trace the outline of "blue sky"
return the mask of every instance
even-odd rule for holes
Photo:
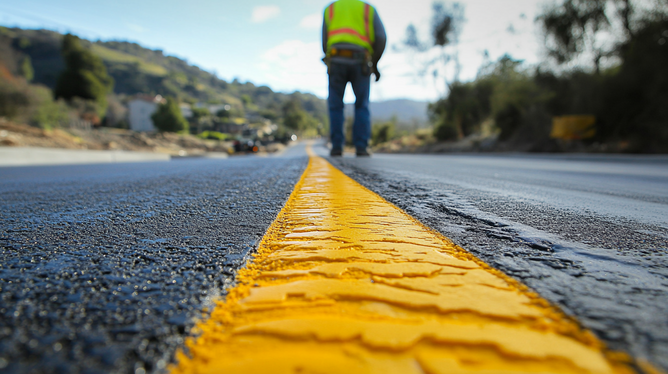
[[[0,25],[53,29],[63,32],[71,32],[89,39],[134,41],[146,47],[163,50],[168,54],[180,57],[227,80],[237,78],[257,84],[265,84],[278,91],[289,92],[299,90],[325,97],[327,92],[326,69],[320,60],[320,16],[329,1],[313,0],[256,1],[200,0],[183,1],[125,0],[106,1],[74,0],[23,0],[0,3]],[[459,48],[463,67],[461,79],[474,79],[485,49],[494,60],[505,53],[532,63],[538,62],[541,53],[540,40],[533,21],[545,0],[461,0],[466,9],[466,21]],[[386,27],[389,40],[389,51],[380,63],[383,79],[372,87],[372,100],[403,98],[433,100],[443,93],[442,84],[430,78],[420,78],[414,73],[420,65],[420,59],[405,53],[395,52],[390,48],[400,42],[409,23],[415,23],[426,38],[432,0],[378,0],[369,2],[376,7]],[[352,101],[352,95],[347,95],[347,101]]]

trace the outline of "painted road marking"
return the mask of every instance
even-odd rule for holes
[[[252,262],[237,275],[238,284],[214,310],[209,319],[198,324],[199,336],[187,342],[188,354],[179,353],[170,373],[523,373],[632,373],[627,355],[607,351],[599,340],[524,286],[489,266],[343,174],[321,158],[312,156],[307,168],[286,205],[264,237]]]

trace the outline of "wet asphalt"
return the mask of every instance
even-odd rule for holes
[[[362,184],[495,267],[523,282],[589,328],[611,348],[628,353],[668,371],[668,156],[528,155],[376,155],[370,158],[329,158],[333,164]],[[325,156],[326,151],[320,147],[317,152]]]
[[[224,160],[181,160],[162,163],[0,168],[0,371],[11,373],[142,373],[163,371],[196,322],[233,281],[236,270],[243,265],[287,199],[307,163],[303,145],[297,145],[278,158],[236,157]],[[496,155],[446,156],[375,155],[371,158],[338,158],[329,160],[350,176],[489,263],[525,283],[583,323],[614,349],[624,351],[668,370],[668,177],[668,157]],[[326,156],[326,149],[316,146],[316,152]]]
[[[236,270],[242,266],[286,201],[308,162],[302,147],[278,158],[234,157],[223,160],[199,159],[152,163],[66,166],[0,168],[0,371],[4,373],[129,373],[162,372],[194,324],[233,281]]]

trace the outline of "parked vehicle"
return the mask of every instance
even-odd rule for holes
[[[259,147],[260,145],[259,141],[248,138],[239,138],[233,142],[234,150],[237,153],[243,153],[241,152],[250,153],[255,153],[259,151]]]

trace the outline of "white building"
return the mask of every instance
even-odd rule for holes
[[[188,119],[193,116],[193,112],[190,104],[184,103],[180,103],[179,106],[182,114],[184,118]]]
[[[141,132],[150,131],[154,131],[156,130],[151,119],[151,116],[157,109],[158,104],[164,102],[163,96],[158,95],[154,97],[147,95],[138,95],[128,103],[129,113],[129,122],[131,130]]]

